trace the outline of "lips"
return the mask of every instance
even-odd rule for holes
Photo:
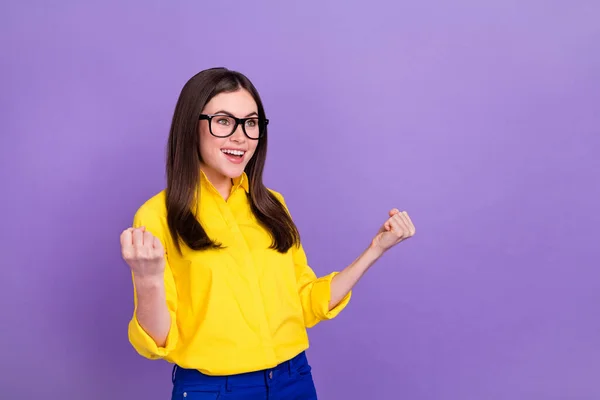
[[[224,155],[227,160],[235,164],[239,164],[243,162],[246,151],[242,150],[234,149],[221,149],[222,154]]]

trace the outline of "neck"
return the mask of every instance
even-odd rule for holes
[[[231,178],[218,174],[208,169],[203,168],[202,170],[204,174],[208,180],[212,185],[221,195],[226,201],[230,194],[233,183]]]

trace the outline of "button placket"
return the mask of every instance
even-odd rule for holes
[[[238,207],[247,207],[247,205],[240,205],[239,190],[235,190],[229,197],[226,202],[220,195],[217,201],[222,220],[224,221],[229,231],[230,238],[237,243],[236,251],[242,259],[235,257],[241,263],[240,267],[244,269],[246,274],[252,281],[251,288],[253,297],[252,301],[255,302],[257,310],[262,309],[264,312],[264,300],[261,293],[259,280],[257,275],[255,263],[252,256],[249,244],[243,234],[238,221],[234,212]],[[261,340],[266,343],[270,343],[271,336],[268,322],[266,314],[262,312],[262,320],[259,325]],[[271,370],[267,376],[270,382],[274,378]]]

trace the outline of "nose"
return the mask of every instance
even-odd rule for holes
[[[232,141],[239,142],[244,142],[246,138],[245,134],[243,130],[242,124],[238,124],[238,125],[231,136],[230,137]]]

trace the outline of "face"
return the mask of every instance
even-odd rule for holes
[[[210,132],[208,120],[199,120],[201,167],[204,173],[213,184],[219,184],[241,176],[247,164],[254,154],[259,140],[250,139],[243,133],[242,124],[238,125],[234,133],[226,138],[215,137]],[[210,115],[214,114],[226,116],[231,115],[238,118],[257,117],[258,108],[251,94],[243,88],[238,91],[218,94],[207,103],[202,113]],[[226,118],[213,117],[213,132],[227,124]],[[250,130],[251,121],[246,129]],[[217,124],[222,125],[217,128]]]

